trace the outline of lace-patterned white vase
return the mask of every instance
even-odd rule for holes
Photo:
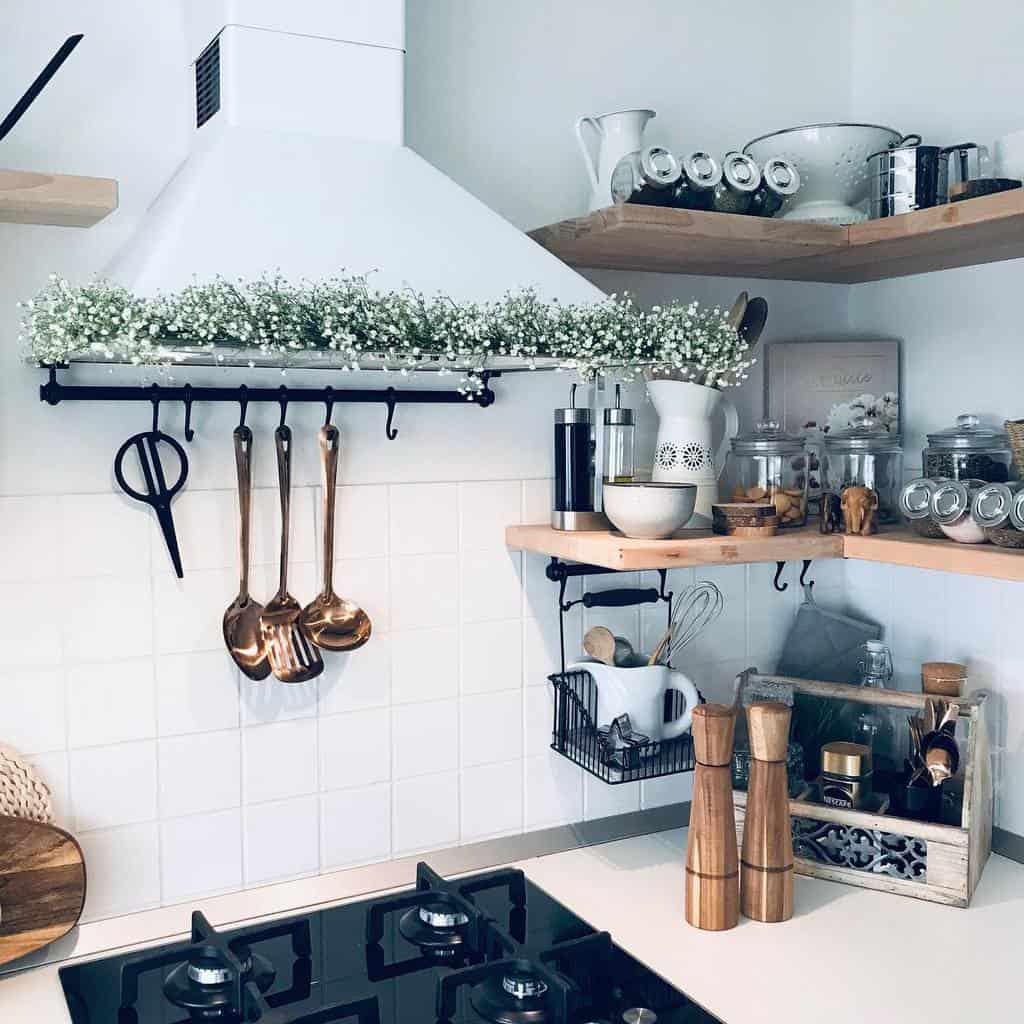
[[[687,525],[691,527],[711,527],[711,505],[718,500],[718,481],[723,470],[730,440],[738,431],[738,415],[732,403],[718,390],[689,382],[668,380],[648,382],[647,389],[659,417],[659,424],[652,476],[655,481],[692,483],[699,486],[694,515]],[[720,413],[724,419],[724,430],[718,445],[713,444],[714,418]]]

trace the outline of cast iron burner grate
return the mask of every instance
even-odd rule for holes
[[[121,968],[118,1024],[138,1024],[139,982],[146,975],[173,967],[162,986],[168,1001],[187,1012],[187,1021],[225,1024],[331,1024],[348,1021],[354,1024],[381,1024],[376,996],[295,1015],[283,1008],[308,997],[311,990],[312,946],[308,919],[257,928],[229,940],[212,927],[201,912],[192,913],[191,945],[128,960]],[[293,957],[291,985],[285,990],[266,995],[277,974],[272,963],[252,948],[285,936],[290,937]]]
[[[608,932],[600,932],[550,945],[529,943],[526,925],[526,879],[522,871],[507,869],[474,876],[463,881],[445,879],[422,862],[417,867],[416,890],[371,904],[367,917],[368,961],[373,982],[420,970],[443,959],[452,970],[438,979],[435,1011],[440,1021],[451,1021],[456,1017],[458,991],[468,985],[472,1008],[485,1019],[500,1024],[568,1024],[609,973],[613,947]],[[387,916],[401,913],[397,927],[402,936],[420,950],[420,956],[386,964],[381,944]],[[496,889],[506,889],[511,907],[507,929],[479,908],[473,895]]]

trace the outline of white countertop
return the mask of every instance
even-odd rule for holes
[[[996,855],[989,861],[971,907],[965,910],[799,876],[795,880],[795,915],[790,922],[768,925],[741,919],[738,928],[717,934],[688,927],[683,916],[683,866],[686,831],[677,830],[517,862],[531,878],[595,927],[610,931],[617,943],[729,1024],[862,1024],[866,1020],[898,1020],[903,1024],[935,1024],[1001,1021],[1019,998],[1021,930],[1024,919],[1024,867]],[[286,912],[302,904],[339,899],[352,892],[351,872],[199,902],[215,925],[255,915]],[[37,967],[0,979],[0,1019],[6,1024],[65,1024],[69,1020],[55,965]],[[186,930],[189,908],[182,905],[81,927],[73,941],[75,950],[121,947],[169,937],[168,921]]]

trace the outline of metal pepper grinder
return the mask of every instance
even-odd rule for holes
[[[687,923],[704,930],[726,930],[735,927],[738,922],[739,887],[737,842],[731,776],[735,715],[734,709],[721,704],[707,703],[693,708],[692,733],[696,761],[691,812],[687,844],[685,896],[685,912]]]
[[[576,408],[577,383],[571,386],[569,407],[556,409],[554,417],[554,484],[552,528],[565,531],[592,531],[608,529],[610,524],[603,514],[595,511],[595,456],[596,448],[592,415],[590,408]]]
[[[742,912],[746,917],[763,922],[787,921],[793,915],[793,853],[787,779],[787,756],[791,710],[783,702],[752,702],[747,709],[748,732],[752,758],[742,845],[740,875],[740,899]]]

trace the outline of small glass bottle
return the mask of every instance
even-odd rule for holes
[[[895,777],[896,767],[900,762],[897,752],[896,733],[892,719],[883,706],[873,704],[855,703],[852,721],[851,740],[871,749],[874,768],[878,778],[888,781]],[[859,686],[869,689],[890,689],[894,672],[890,649],[880,641],[868,640],[861,646],[861,659],[858,664],[860,675]]]
[[[621,408],[621,385],[615,384],[615,406],[604,410],[604,453],[603,482],[624,483],[633,482],[635,470],[634,458],[635,436],[635,426],[634,411],[628,408]]]

